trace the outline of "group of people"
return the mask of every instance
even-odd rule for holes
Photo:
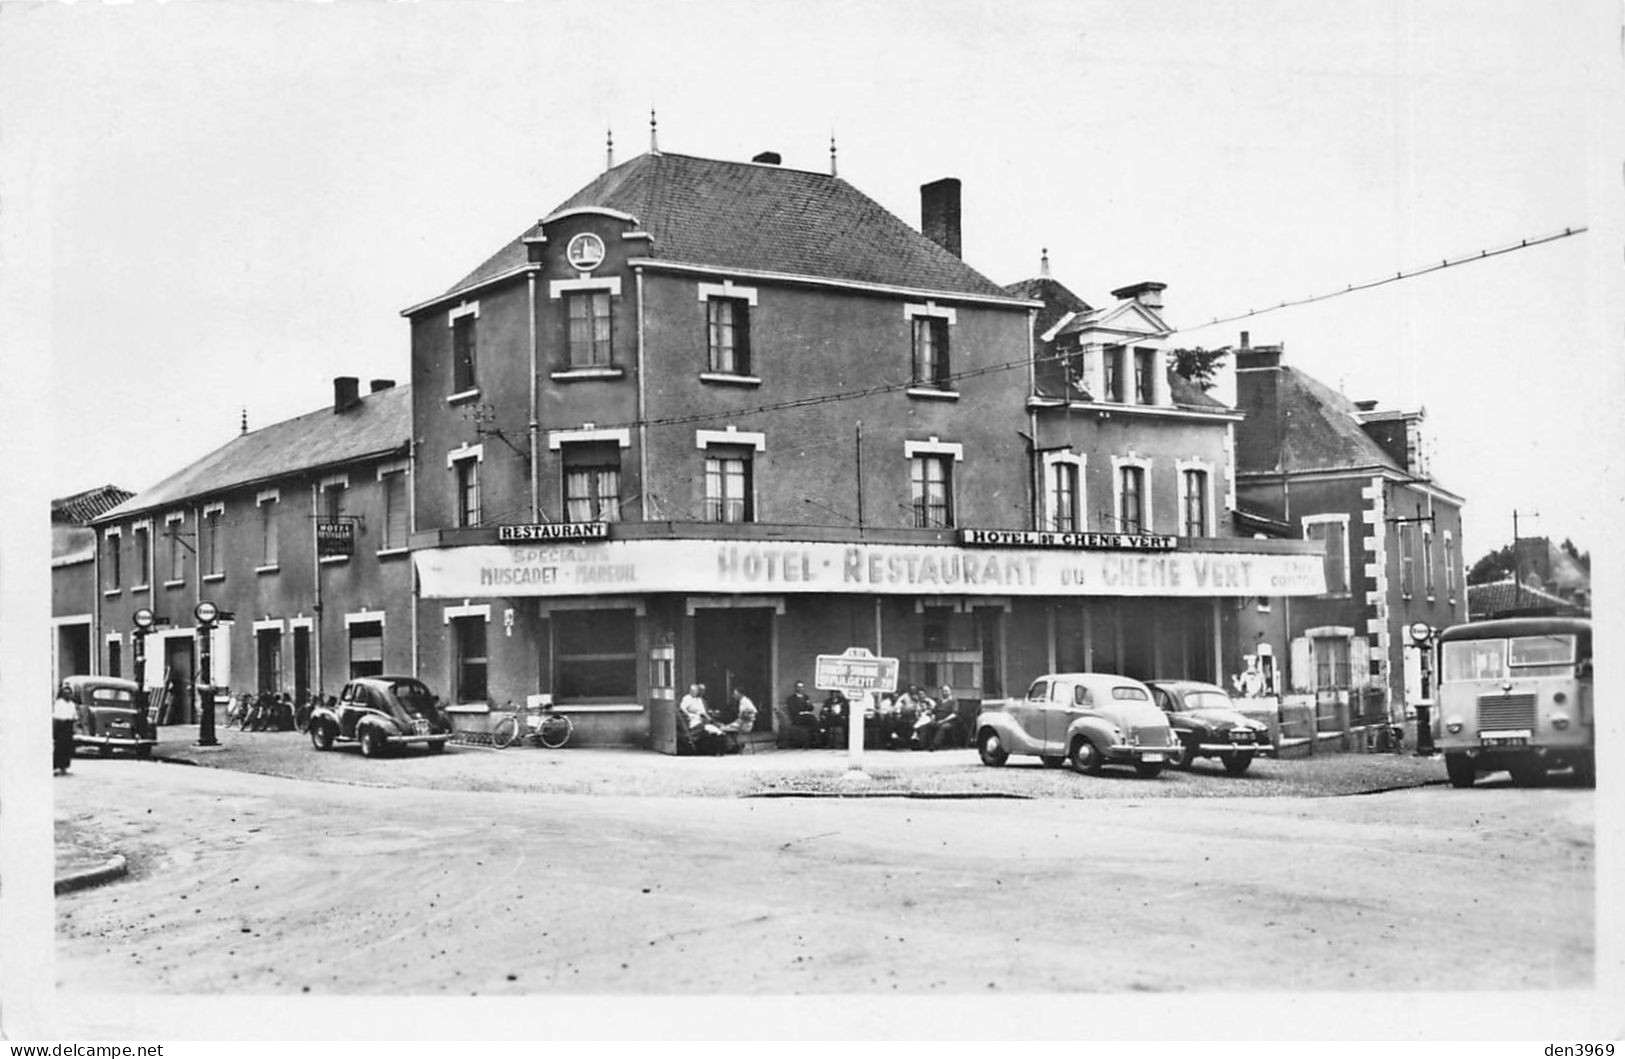
[[[911,749],[933,751],[940,748],[965,745],[968,739],[964,721],[960,716],[960,705],[950,686],[941,685],[939,697],[933,698],[917,684],[910,684],[907,689],[895,695],[868,696],[863,704],[866,744],[891,749]],[[802,681],[797,681],[784,703],[791,723],[807,731],[809,746],[839,749],[847,743],[852,705],[840,690],[831,691],[820,706],[815,707]]]
[[[729,701],[732,718],[726,721],[712,715],[706,704],[706,685],[697,683],[690,686],[689,691],[679,702],[677,722],[693,752],[699,754],[738,753],[743,745],[743,737],[754,729],[758,711],[755,703],[737,687],[730,692]]]
[[[234,697],[227,706],[226,725],[239,727],[243,731],[306,731],[312,708],[317,705],[325,705],[330,708],[336,707],[337,701],[334,696],[301,696],[297,702],[289,693],[263,692],[257,695],[242,693]]]

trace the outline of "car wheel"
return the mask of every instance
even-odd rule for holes
[[[1079,737],[1072,746],[1070,756],[1073,767],[1077,772],[1087,775],[1099,775],[1104,762],[1103,756],[1098,748],[1086,737]]]
[[[310,725],[309,733],[313,747],[318,751],[327,751],[332,748],[334,737],[332,728],[326,722],[316,721]]]
[[[1063,765],[1066,760],[1065,756],[1059,755],[1041,755],[1040,759],[1044,767],[1049,768],[1057,768]]]
[[[373,758],[382,756],[387,745],[383,733],[374,727],[367,727],[360,732],[359,739],[362,754],[366,757]]]
[[[1150,762],[1140,761],[1135,763],[1135,770],[1139,777],[1147,779],[1155,778],[1160,775],[1164,767],[1162,763],[1158,762]]]
[[[1452,786],[1456,788],[1471,788],[1474,784],[1476,773],[1476,769],[1471,758],[1466,753],[1446,753],[1445,758],[1446,772]]]
[[[1197,745],[1195,739],[1188,741],[1181,740],[1178,745],[1170,754],[1170,762],[1175,768],[1187,771],[1191,769],[1197,756]]]
[[[153,747],[149,744],[144,744],[135,747],[135,755],[139,758],[150,758]]]
[[[996,732],[990,730],[983,733],[978,744],[979,755],[983,764],[990,767],[999,767],[1004,765],[1008,758],[1008,753],[1003,746]]]
[[[1232,775],[1240,775],[1245,773],[1251,765],[1253,758],[1253,753],[1237,753],[1233,752],[1220,755],[1226,772]]]
[[[442,753],[446,748],[446,743],[437,741],[428,744],[428,748],[431,753]]]

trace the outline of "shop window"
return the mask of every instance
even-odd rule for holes
[[[565,295],[568,317],[568,344],[569,366],[573,368],[610,366],[611,362],[611,293],[607,290],[574,291]]]
[[[706,299],[708,343],[708,367],[710,371],[724,374],[751,375],[750,308],[747,299],[711,296]]]
[[[705,462],[705,520],[711,522],[750,522],[755,520],[753,468],[753,450],[732,446],[712,446],[707,451]]]
[[[635,618],[633,610],[609,610],[556,611],[552,614],[555,698],[561,702],[628,702],[636,699],[637,657],[635,647]]]
[[[563,479],[565,520],[572,523],[620,521],[621,491],[621,450],[617,441],[584,441],[562,443],[561,452],[564,469]]]
[[[1119,501],[1118,530],[1124,533],[1142,533],[1146,530],[1145,507],[1145,468],[1138,466],[1121,466],[1119,470]]]
[[[1304,519],[1304,539],[1324,541],[1325,546],[1325,575],[1327,594],[1345,594],[1349,591],[1348,562],[1347,516],[1311,516]]]
[[[949,356],[949,320],[942,316],[915,315],[913,319],[913,380],[915,385],[947,389],[952,385]]]
[[[384,514],[381,550],[393,550],[406,548],[409,528],[409,504],[407,490],[407,474],[403,469],[381,473],[380,480],[382,485]]]
[[[349,674],[351,678],[380,675],[384,673],[382,644],[383,638],[383,623],[376,621],[357,621],[349,625],[349,649],[350,659]]]
[[[453,658],[453,701],[461,703],[474,703],[487,701],[488,695],[487,618],[483,615],[452,617],[449,622],[452,636]]]
[[[922,648],[927,651],[944,651],[952,648],[950,634],[952,609],[947,607],[929,606],[922,608]]]
[[[477,388],[476,372],[477,354],[477,331],[478,315],[477,306],[452,317],[451,323],[453,354],[453,371],[452,390],[454,394],[467,392]]]
[[[943,528],[954,526],[953,461],[952,455],[931,453],[916,455],[910,458],[911,502],[914,526],[920,528]]]

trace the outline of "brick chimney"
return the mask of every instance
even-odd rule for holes
[[[1165,283],[1150,281],[1145,281],[1113,290],[1112,296],[1121,300],[1131,300],[1149,309],[1159,310],[1164,306],[1161,292],[1167,288]]]
[[[336,414],[343,413],[359,403],[359,377],[335,377],[333,381],[334,391],[334,404],[333,409]]]
[[[961,181],[957,178],[948,177],[921,186],[921,230],[924,235],[957,257],[962,256],[961,232]]]
[[[1241,473],[1269,471],[1280,467],[1283,428],[1279,398],[1279,385],[1283,347],[1278,345],[1249,346],[1249,336],[1244,334],[1242,347],[1235,351],[1236,386],[1236,407],[1247,417],[1236,429],[1236,470]]]
[[[376,393],[393,388],[396,384],[394,379],[372,379],[370,382],[370,393]]]
[[[756,155],[751,159],[753,163],[772,165],[780,165],[782,161],[781,154],[771,151],[764,151]]]

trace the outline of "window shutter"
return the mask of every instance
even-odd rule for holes
[[[229,689],[231,681],[231,624],[216,624],[211,632],[211,676],[215,686],[222,689]]]
[[[1365,636],[1357,635],[1351,639],[1350,650],[1350,687],[1359,688],[1371,683],[1370,667],[1371,655],[1369,640]]]
[[[1291,689],[1295,692],[1310,692],[1313,688],[1314,668],[1310,642],[1306,636],[1291,640],[1290,652],[1291,671],[1289,675]]]

